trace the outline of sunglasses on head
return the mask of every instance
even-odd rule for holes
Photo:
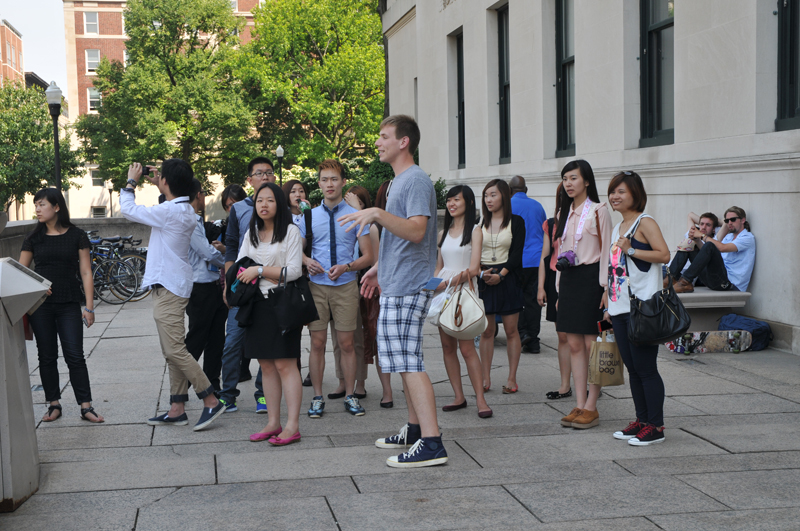
[[[743,218],[739,217],[730,217],[732,218],[727,218],[724,220],[726,223],[730,223],[735,222]]]

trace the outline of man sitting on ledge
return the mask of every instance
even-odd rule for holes
[[[750,230],[745,211],[733,205],[724,213],[723,226],[715,237],[705,234],[700,235],[701,247],[691,251],[678,251],[670,265],[670,272],[674,276],[665,278],[665,287],[671,279],[677,293],[686,293],[694,291],[693,281],[699,277],[703,284],[712,290],[717,291],[735,290],[745,292],[748,288],[754,265],[756,246],[755,239]],[[681,271],[688,260],[691,260],[691,264],[682,274]]]

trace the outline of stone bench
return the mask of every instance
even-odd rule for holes
[[[706,287],[696,287],[693,293],[682,293],[678,295],[692,318],[692,322],[689,332],[718,330],[719,319],[726,314],[735,313],[735,310],[744,307],[751,296],[750,292],[728,291],[713,291]]]

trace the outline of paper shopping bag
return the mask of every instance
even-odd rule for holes
[[[588,383],[603,386],[617,386],[624,385],[623,363],[619,351],[617,343],[612,341],[608,341],[607,332],[603,332],[602,336],[599,341],[593,342],[589,361],[589,366]]]

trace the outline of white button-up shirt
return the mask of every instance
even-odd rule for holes
[[[120,191],[120,202],[122,214],[128,220],[150,226],[152,230],[148,246],[148,254],[144,278],[142,284],[143,290],[158,283],[177,296],[184,298],[190,297],[193,286],[192,268],[188,257],[192,233],[196,225],[196,215],[188,197],[179,197],[156,206],[148,207],[135,204],[135,193]]]

